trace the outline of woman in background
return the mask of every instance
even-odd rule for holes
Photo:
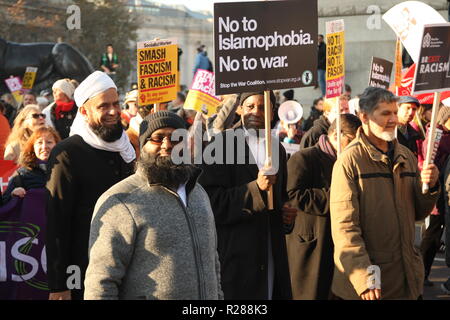
[[[15,120],[14,125],[6,143],[4,158],[6,160],[11,160],[15,162],[18,162],[21,150],[36,129],[45,126],[45,114],[41,113],[39,106],[35,105],[28,105],[20,111]]]
[[[3,204],[7,203],[12,198],[10,197],[15,196],[23,198],[29,189],[38,188],[44,188],[46,183],[46,166],[50,153],[55,145],[61,140],[58,133],[53,128],[44,126],[36,129],[24,146],[20,155],[19,162],[20,168],[17,170],[15,175],[11,178],[7,189],[3,195]]]

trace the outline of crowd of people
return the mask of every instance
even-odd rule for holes
[[[271,92],[272,128],[279,138],[274,140],[277,168],[266,163],[264,127],[264,92],[251,92],[222,96],[218,113],[210,118],[185,106],[186,93],[179,92],[176,99],[154,106],[139,106],[137,89],[129,91],[121,103],[116,85],[107,73],[96,71],[80,83],[70,79],[60,79],[53,84],[53,102],[29,92],[18,106],[9,94],[3,95],[0,107],[0,149],[2,158],[16,163],[18,168],[2,195],[2,207],[15,198],[25,199],[30,189],[45,189],[45,221],[48,297],[52,300],[85,299],[282,299],[364,299],[422,299],[424,285],[434,285],[428,278],[449,215],[450,163],[450,108],[442,104],[438,116],[438,128],[443,132],[433,164],[424,165],[429,131],[431,106],[423,105],[414,97],[398,97],[384,89],[369,87],[352,100],[350,87],[336,100],[316,98],[308,118],[291,125],[279,120],[277,110],[281,102],[294,100],[294,91]],[[201,147],[211,147],[227,161],[178,163],[173,159],[180,145],[192,143],[193,139],[173,139],[177,130],[187,130],[191,138],[197,128],[208,135]],[[414,247],[416,222],[429,216],[429,221],[419,250]],[[70,266],[80,268],[79,286],[70,286]],[[285,144],[299,145],[299,151],[287,155]],[[450,294],[449,280],[441,286],[446,294]],[[430,186],[427,194],[421,192],[423,182]],[[338,133],[336,120],[339,112],[341,124]]]

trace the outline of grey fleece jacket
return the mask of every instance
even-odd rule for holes
[[[90,260],[85,279],[85,299],[162,299],[166,300],[203,299],[224,299],[220,283],[220,266],[216,248],[217,244],[215,222],[208,195],[200,185],[196,183],[196,176],[186,184],[187,204],[186,208],[177,193],[158,185],[149,185],[147,180],[140,171],[113,186],[100,197],[96,204],[91,225],[89,251]]]

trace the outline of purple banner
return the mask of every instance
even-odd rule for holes
[[[45,248],[46,204],[46,189],[32,189],[27,191],[26,196],[22,199],[14,197],[4,206],[0,208],[0,300],[47,300],[49,293],[47,283],[47,265]]]

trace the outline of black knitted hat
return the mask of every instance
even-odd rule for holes
[[[158,112],[150,114],[146,116],[140,125],[140,132],[139,136],[140,148],[144,146],[147,138],[150,137],[153,132],[161,128],[170,127],[168,128],[182,129],[180,128],[186,129],[185,121],[181,117],[174,113],[169,111],[158,111]]]

